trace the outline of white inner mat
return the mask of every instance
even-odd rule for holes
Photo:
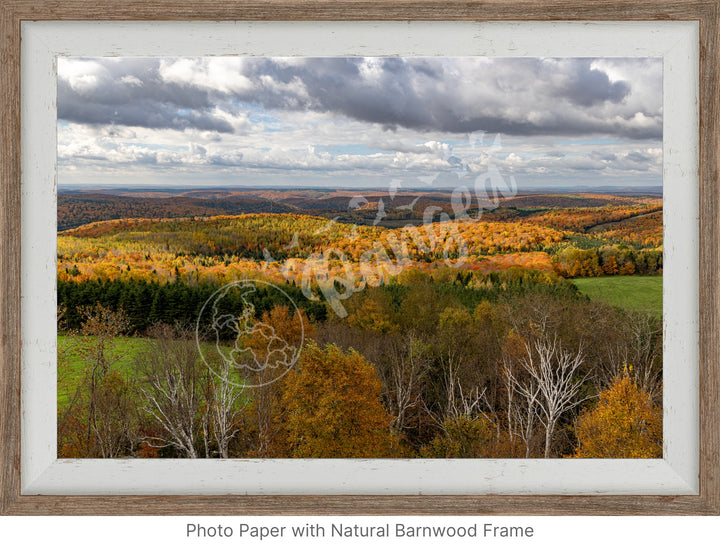
[[[693,22],[546,23],[410,22],[356,23],[284,22],[232,23],[200,22],[23,22],[22,27],[22,453],[22,494],[601,494],[698,494],[698,284],[698,25]],[[507,459],[443,460],[57,460],[56,455],[56,58],[60,56],[201,56],[205,55],[312,56],[392,55],[399,56],[663,57],[664,99],[664,296],[664,458],[651,460]]]

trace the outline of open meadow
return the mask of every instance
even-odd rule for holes
[[[610,278],[603,277],[587,278],[577,278],[572,281],[581,292],[588,295],[591,299],[605,302],[624,309],[631,310],[646,311],[658,318],[662,319],[662,276],[656,275],[654,276],[617,276]]]

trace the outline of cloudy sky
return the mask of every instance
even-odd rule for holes
[[[662,139],[662,60],[653,58],[559,59],[519,58],[300,58],[210,57],[206,58],[62,58],[58,60],[58,160],[60,185],[145,185],[351,186],[385,187],[392,181],[407,187],[467,185],[494,167],[522,187],[661,185]]]

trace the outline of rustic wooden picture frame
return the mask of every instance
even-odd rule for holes
[[[718,160],[720,153],[720,81],[718,46],[720,7],[719,0],[559,1],[392,1],[369,0],[326,2],[315,0],[290,1],[198,0],[170,2],[132,0],[117,6],[107,0],[52,2],[25,0],[4,0],[0,7],[0,45],[1,49],[0,102],[0,513],[13,515],[28,514],[144,514],[184,515],[295,514],[514,514],[642,514],[653,515],[720,514],[720,334],[719,253],[720,242]],[[62,496],[22,495],[20,486],[21,430],[21,343],[20,234],[21,212],[20,28],[23,21],[218,21],[222,20],[383,21],[693,21],[699,22],[700,112],[699,236],[700,418],[699,494],[686,496],[492,496],[376,496],[364,495],[342,496]]]

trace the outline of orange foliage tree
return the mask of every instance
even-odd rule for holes
[[[252,383],[252,401],[251,410],[257,425],[257,435],[256,454],[261,457],[267,457],[276,454],[282,455],[283,445],[276,442],[283,439],[282,423],[283,413],[279,406],[283,374],[293,366],[287,364],[297,357],[304,338],[313,338],[315,330],[303,311],[292,312],[286,305],[276,305],[269,311],[262,314],[259,323],[240,345],[247,351],[251,351],[254,367],[241,375]]]
[[[650,397],[633,383],[628,368],[622,377],[616,378],[609,388],[600,393],[598,405],[592,410],[586,411],[578,420],[576,432],[579,442],[575,456],[579,458],[656,458],[662,456],[662,413],[660,408],[653,405]]]
[[[381,383],[377,377],[373,366],[354,350],[344,353],[337,346],[329,345],[323,350],[311,341],[303,350],[298,370],[289,373],[284,379],[281,403],[286,414],[285,423],[290,456],[296,457],[335,458],[372,458],[392,456],[397,447],[397,441],[391,430],[391,417],[385,410],[381,402]]]

